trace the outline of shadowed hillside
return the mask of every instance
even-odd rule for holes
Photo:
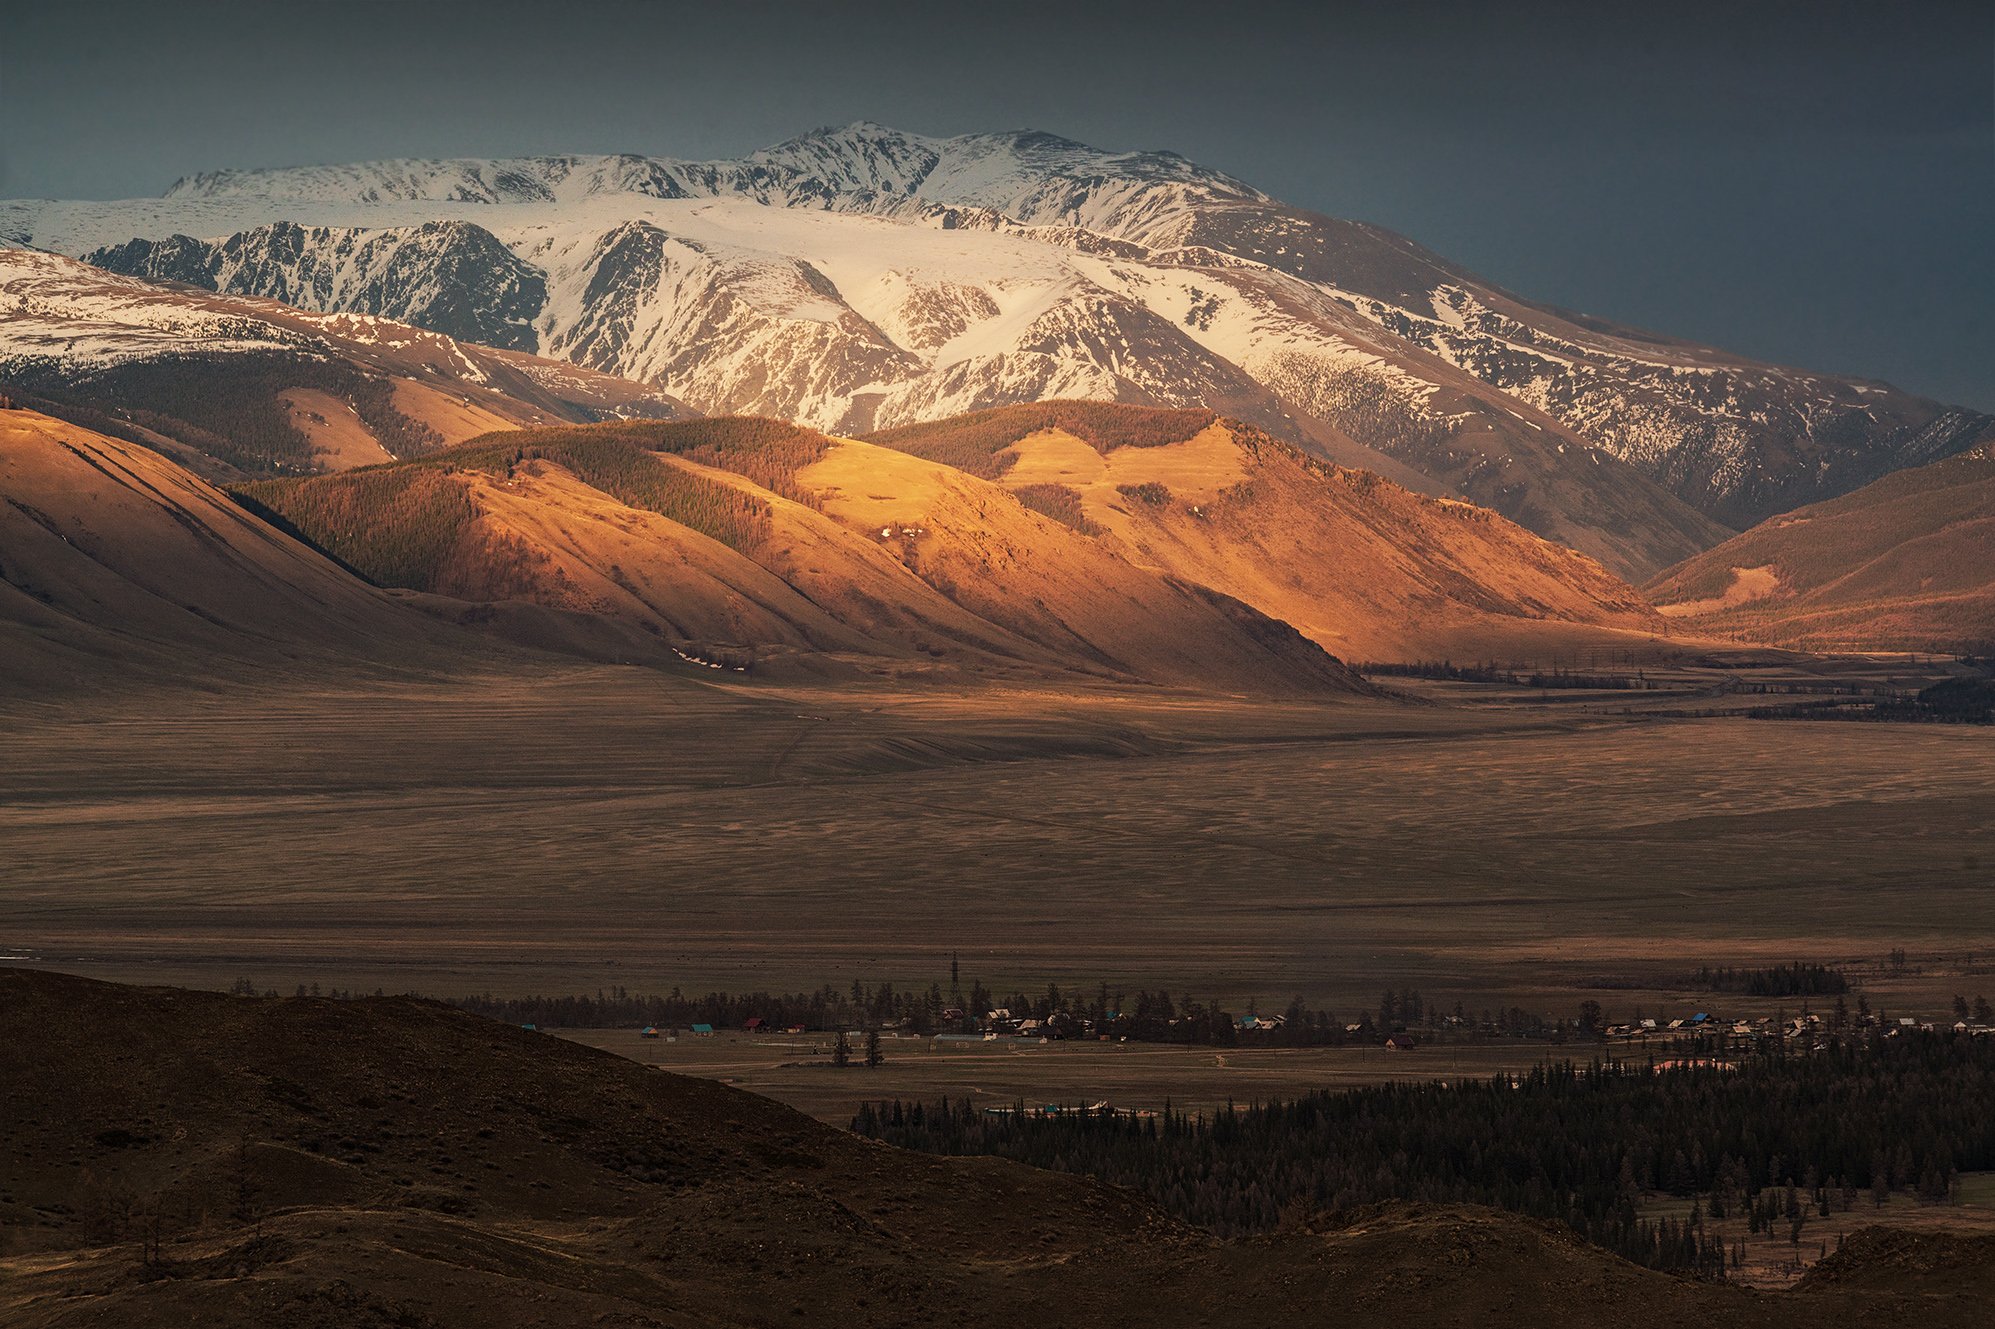
[[[116,987],[55,974],[0,971],[0,1013],[37,1036],[0,1043],[1,1319],[18,1326],[629,1325],[1171,1325],[1256,1326],[1320,1321],[1325,1306],[1407,1326],[1749,1325],[1979,1323],[1972,1299],[1903,1294],[1891,1269],[1808,1293],[1768,1297],[1642,1272],[1552,1227],[1470,1209],[1386,1207],[1316,1231],[1225,1244],[1167,1219],[1128,1191],[992,1160],[932,1159],[861,1141],[765,1100],[424,1002],[391,998],[342,1003]]]
[[[1995,444],[1986,442],[1974,450],[1915,469],[1897,472],[1840,498],[1778,516],[1668,571],[1647,588],[1665,614],[1700,632],[1723,633],[1808,650],[1899,650],[1986,653],[1995,648]]]
[[[34,412],[0,409],[0,648],[7,691],[64,691],[101,679],[225,678],[249,666],[294,668],[420,665],[471,661],[480,643],[396,604],[311,548],[252,516],[224,494],[151,449],[107,437]]]

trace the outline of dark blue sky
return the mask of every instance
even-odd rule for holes
[[[1946,400],[1995,409],[1995,6],[1988,3],[1263,5],[922,4],[318,4],[41,4],[0,0],[0,196],[117,197],[156,193],[186,171],[383,157],[624,151],[730,157],[818,125],[866,118],[933,135],[1034,126],[1110,148],[1171,148],[1305,207],[1389,225],[1522,295],[1784,363],[1882,378]]]

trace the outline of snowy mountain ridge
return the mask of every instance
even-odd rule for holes
[[[1844,492],[1896,467],[1970,446],[1991,422],[1877,385],[1782,369],[1528,304],[1386,230],[1293,209],[1234,179],[1167,153],[1110,153],[1032,130],[932,139],[865,123],[811,133],[730,163],[619,155],[383,163],[195,175],[154,201],[0,203],[0,239],[56,250],[123,273],[331,311],[380,315],[646,382],[706,413],[754,412],[852,434],[1012,402],[1067,396],[1224,409],[1345,463],[1487,505],[1628,575],[1647,575],[1770,513]]]
[[[213,172],[184,177],[166,191],[166,199],[246,199],[365,204],[411,202],[494,204],[573,203],[619,193],[659,199],[746,197],[767,205],[902,214],[930,205],[988,209],[1026,225],[1068,224],[1157,244],[1170,204],[1272,201],[1243,183],[1166,152],[1105,153],[1051,134],[1028,130],[937,139],[863,122],[821,129],[734,161],[691,161],[631,154],[500,159],[405,159],[347,165]]]

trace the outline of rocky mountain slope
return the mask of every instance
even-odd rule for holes
[[[416,1329],[522,1324],[668,1326],[1030,1324],[1259,1326],[1320,1321],[1327,1306],[1406,1326],[1764,1326],[1982,1323],[1980,1301],[1900,1274],[1919,1263],[1916,1237],[1894,1240],[1888,1262],[1840,1256],[1835,1279],[1777,1296],[1691,1283],[1632,1267],[1550,1226],[1474,1209],[1399,1206],[1322,1230],[1225,1243],[1170,1220],[1132,1193],[1004,1162],[919,1156],[857,1139],[766,1100],[413,999],[326,1001],[118,987],[56,974],[0,970],[0,1012],[36,1038],[0,1040],[0,1319],[17,1326],[401,1326]]]
[[[481,346],[372,314],[313,314],[272,300],[227,296],[124,278],[54,254],[0,248],[0,387],[25,403],[164,452],[213,480],[345,468],[426,453],[494,428],[629,417],[688,415],[683,405],[653,388],[562,362]]]
[[[1732,635],[1810,650],[1900,650],[1995,654],[1995,441],[1990,441],[1948,459],[1888,476],[1852,493],[1774,518],[1663,574],[1648,589],[1665,614],[1692,631]]]
[[[1730,529],[1966,446],[1979,418],[1876,385],[1775,368],[1529,304],[1387,232],[1289,208],[1245,184],[1166,153],[1112,154],[1032,131],[934,140],[864,123],[807,135],[736,162],[699,162],[635,156],[401,162],[192,176],[155,201],[0,203],[0,239],[52,249],[126,272],[337,311],[387,315],[650,383],[706,413],[759,412],[849,434],[919,422],[993,405],[1065,397],[1219,409],[1334,460],[1487,506],[1624,574],[1649,574],[1723,539]]]

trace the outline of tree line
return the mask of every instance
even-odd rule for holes
[[[1328,1213],[1392,1199],[1486,1205],[1567,1224],[1587,1239],[1647,1267],[1719,1277],[1732,1253],[1703,1220],[1743,1213],[1754,1232],[1778,1230],[1798,1246],[1810,1218],[1908,1190],[1927,1202],[1944,1202],[1958,1172],[1995,1168],[1995,1040],[1947,1033],[1892,1035],[1874,1031],[1806,1054],[1770,1049],[1728,1062],[1692,1056],[1669,1063],[1564,1063],[1482,1080],[1377,1085],[1195,1115],[1166,1107],[1161,1113],[988,1111],[964,1101],[868,1104],[854,1118],[854,1131],[904,1147],[945,1154],[989,1154],[1143,1190],[1179,1218],[1228,1236],[1270,1230],[1301,1214]],[[1698,1200],[1682,1219],[1644,1219],[1637,1206],[1654,1191]]]
[[[1014,487],[1011,492],[1014,498],[1026,507],[1063,524],[1084,535],[1093,536],[1101,533],[1101,528],[1085,516],[1080,493],[1068,485],[1053,483],[1041,483]]]
[[[578,445],[618,444],[631,451],[671,453],[702,465],[738,473],[764,488],[812,508],[821,507],[821,498],[796,482],[796,473],[824,457],[831,440],[819,431],[789,422],[761,416],[718,416],[666,421],[648,420],[621,421],[585,426],[555,426],[515,431],[501,430],[467,441],[464,449],[523,447],[531,456],[546,448],[569,450]]]
[[[484,475],[509,481],[516,468],[538,459],[566,469],[582,482],[631,507],[651,511],[739,550],[751,550],[766,540],[772,527],[767,504],[757,496],[671,465],[646,448],[621,436],[641,429],[636,425],[503,433],[486,437],[506,441],[466,444],[431,457],[326,475],[248,483],[230,491],[245,507],[328,554],[376,585],[453,593],[473,589],[495,599],[525,586],[524,570],[511,566],[535,557],[525,545],[498,543],[480,551],[471,568],[459,557],[461,540],[477,513],[466,477]],[[737,452],[710,452],[709,461],[726,456],[741,466]],[[647,422],[641,428],[656,433],[676,426]]]
[[[1444,1041],[1540,1040],[1557,1043],[1597,1041],[1608,1033],[1611,1020],[1597,1001],[1583,1000],[1571,1017],[1535,1012],[1514,1005],[1472,1007],[1464,1000],[1434,1001],[1413,986],[1386,986],[1374,1006],[1339,1012],[1306,1004],[1299,996],[1264,1014],[1259,1001],[1250,999],[1240,1013],[1219,1000],[1156,988],[1125,989],[1108,983],[1066,988],[1052,982],[1036,994],[995,991],[976,979],[965,985],[959,964],[952,959],[947,983],[896,985],[891,980],[786,993],[767,990],[643,993],[616,986],[578,994],[496,995],[489,993],[442,997],[451,1005],[506,1022],[551,1028],[686,1027],[698,1023],[739,1029],[755,1018],[771,1029],[896,1029],[919,1035],[1028,1029],[1051,1038],[1100,1037],[1193,1045],[1297,1047],[1375,1044],[1396,1031]],[[1827,1032],[1838,1034],[1886,1022],[1860,993],[1853,1009],[1834,985],[1843,975],[1827,966],[1798,962],[1759,969],[1700,968],[1697,980],[1763,996],[1789,995],[1783,985],[1836,993],[1834,1007],[1823,1015]],[[1952,1005],[1957,1017],[1989,1025],[1992,1012],[1986,998],[1958,996]],[[262,989],[244,977],[231,990],[253,995]],[[322,996],[319,985],[299,985],[295,995]],[[341,1000],[360,994],[333,988],[322,995]]]
[[[1560,667],[1549,670],[1526,671],[1489,664],[1457,665],[1450,661],[1370,662],[1357,665],[1358,671],[1368,677],[1401,677],[1526,687],[1542,690],[1563,689],[1600,690],[1667,690],[1674,685],[1648,678],[1639,668],[1633,675],[1577,672]]]
[[[496,996],[489,993],[445,998],[451,1005],[509,1022],[549,1027],[686,1026],[696,1023],[738,1028],[754,1017],[774,1028],[801,1027],[812,1030],[878,1026],[925,1034],[980,1031],[992,1011],[1007,1011],[1013,1025],[1032,1020],[1049,1037],[1103,1036],[1141,1041],[1206,1045],[1324,1046],[1375,1041],[1396,1030],[1453,1031],[1461,1036],[1555,1039],[1584,1036],[1602,1028],[1598,1004],[1587,1003],[1572,1020],[1536,1014],[1515,1006],[1471,1011],[1462,1003],[1430,1003],[1415,987],[1386,987],[1375,1009],[1358,1009],[1345,1017],[1294,998],[1278,1012],[1280,1020],[1242,1028],[1241,1017],[1218,1000],[1160,989],[1127,991],[1102,982],[1090,989],[1064,989],[1053,983],[1037,994],[997,992],[974,980],[966,991],[953,964],[950,985],[896,987],[890,980],[870,985],[856,979],[846,990],[826,984],[811,992],[730,992],[642,994],[617,986],[591,994]],[[1259,1017],[1259,1002],[1248,1001],[1245,1016]],[[242,979],[238,988],[256,989]]]
[[[87,427],[149,445],[152,441],[132,426],[184,442],[240,470],[254,474],[295,474],[316,469],[320,464],[306,435],[298,429],[281,394],[290,389],[315,389],[346,402],[376,439],[400,457],[435,450],[444,440],[430,426],[403,413],[395,404],[392,382],[307,351],[270,350],[218,356],[193,355],[127,362],[95,373],[80,388],[60,366],[25,376],[22,386],[42,395],[32,401],[36,408]],[[235,329],[225,324],[215,335],[268,335],[268,327],[252,320]]]
[[[1159,447],[1189,440],[1221,418],[1204,409],[1170,409],[1113,403],[1060,400],[992,408],[947,419],[887,428],[866,436],[867,441],[952,467],[992,481],[1002,476],[1013,458],[1003,454],[1022,438],[1041,431],[1058,429],[1082,440],[1104,455],[1118,447]]]
[[[1697,985],[1709,991],[1763,997],[1838,995],[1849,992],[1849,982],[1842,972],[1822,964],[1797,962],[1757,968],[1740,968],[1700,966],[1695,975]]]

